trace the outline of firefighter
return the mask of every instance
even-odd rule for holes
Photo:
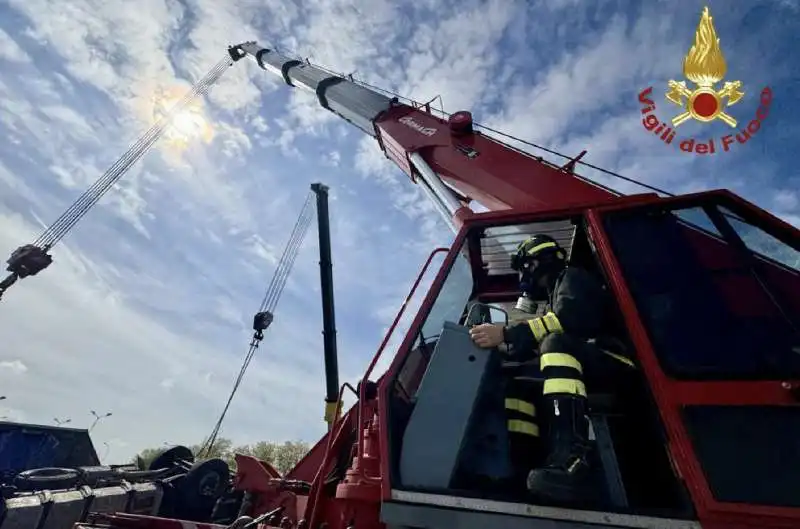
[[[519,272],[521,296],[516,306],[532,312],[532,299],[550,300],[548,310],[542,315],[517,324],[484,324],[473,327],[469,334],[479,347],[492,348],[505,344],[512,360],[522,362],[535,359],[538,351],[540,375],[544,380],[541,402],[548,428],[547,456],[543,464],[531,470],[527,476],[527,489],[540,499],[567,503],[580,498],[582,486],[589,470],[589,421],[587,415],[587,395],[584,383],[584,365],[595,350],[587,343],[601,332],[606,308],[606,299],[603,287],[584,269],[566,265],[566,253],[554,239],[546,235],[537,235],[520,244],[512,259],[512,268]],[[621,361],[629,363],[624,357],[617,357]]]
[[[517,362],[518,355],[508,356],[503,364],[503,409],[507,433],[509,458],[511,463],[512,473],[504,483],[508,491],[514,494],[525,489],[528,471],[542,464],[546,454],[540,431],[541,425],[537,416],[537,408],[541,406],[541,374],[535,359],[523,358],[524,362]],[[506,311],[507,326],[526,322],[538,315],[541,309],[535,301],[526,296],[521,296],[515,306]],[[499,349],[502,353],[512,354],[509,344],[501,344]]]

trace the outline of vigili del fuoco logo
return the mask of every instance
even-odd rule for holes
[[[667,123],[660,120],[655,114],[656,106],[652,98],[653,86],[646,88],[638,96],[643,116],[642,123],[645,129],[659,137],[664,144],[670,145],[674,142],[682,152],[700,154],[714,154],[718,152],[730,152],[737,145],[743,145],[758,132],[763,122],[767,118],[772,97],[772,90],[768,87],[761,89],[759,105],[754,118],[745,125],[740,126],[733,113],[727,110],[745,97],[741,81],[726,81],[719,90],[714,86],[724,79],[727,67],[708,7],[704,7],[695,35],[695,41],[683,60],[683,76],[696,86],[687,86],[687,82],[670,80],[665,96],[667,101],[680,108],[680,112]],[[676,138],[676,128],[690,120],[706,123],[721,122],[736,130],[735,132],[706,140],[688,137],[683,139]]]

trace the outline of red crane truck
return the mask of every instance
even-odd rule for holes
[[[653,192],[624,196],[576,174],[579,156],[560,167],[510,146],[481,130],[467,110],[441,117],[426,105],[406,104],[369,86],[250,41],[228,49],[233,62],[247,57],[291,86],[312,92],[322,106],[374,138],[382,151],[420,187],[457,234],[451,247],[433,250],[357,389],[344,384],[339,392],[356,391],[358,399],[298,465],[285,476],[251,457],[237,456],[236,488],[244,492],[235,527],[276,527],[301,529],[458,528],[560,529],[597,528],[741,529],[800,528],[800,230],[724,189],[670,197]],[[496,491],[490,484],[509,472],[505,438],[489,402],[496,398],[498,379],[515,375],[495,350],[477,348],[466,331],[474,322],[503,321],[519,294],[518,277],[508,263],[517,244],[536,233],[551,234],[567,252],[569,262],[592,272],[615,300],[608,328],[638,368],[599,395],[587,383],[597,497],[580,505],[538,505],[521,494]],[[413,293],[440,257],[442,262],[411,326],[384,375],[372,373]],[[122,514],[101,517],[85,527],[156,529],[212,526],[200,523]],[[491,211],[476,214],[466,205],[473,199]]]

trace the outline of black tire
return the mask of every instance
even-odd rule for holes
[[[217,458],[196,462],[186,475],[185,479],[181,485],[182,494],[186,500],[197,498],[207,498],[215,501],[223,495],[228,488],[230,483],[230,470],[228,465],[224,460]]]
[[[190,449],[182,445],[178,445],[168,450],[161,454],[149,465],[148,470],[159,470],[172,467],[177,461],[185,460],[193,464],[195,460],[194,455]]]
[[[230,487],[230,471],[228,466],[222,459],[212,459],[204,461],[196,462],[187,474],[178,489],[181,516],[188,520],[198,522],[209,522],[214,507],[217,501]]]
[[[66,489],[74,487],[80,480],[82,473],[77,469],[50,467],[35,469],[25,471],[17,475],[14,479],[14,484],[19,490],[26,491],[31,491],[49,489]]]

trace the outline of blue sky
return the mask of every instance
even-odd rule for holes
[[[678,112],[663,99],[668,79],[678,79],[704,2],[620,2],[478,0],[440,1],[337,0],[292,2],[233,0],[64,1],[8,0],[0,5],[0,138],[0,247],[2,255],[37,236],[149,126],[153,92],[162,87],[186,87],[221,59],[228,44],[254,39],[296,51],[320,63],[423,101],[441,94],[446,110],[472,109],[478,121],[570,154],[588,149],[585,160],[676,192],[725,187],[800,226],[800,182],[792,155],[800,129],[797,46],[800,12],[796,1],[708,2],[728,65],[727,80],[742,79],[746,97],[729,111],[744,124],[755,114],[758,92],[768,84],[775,94],[769,116],[755,138],[735,152],[704,158],[669,149],[642,127],[636,95],[652,85],[661,120]],[[409,180],[382,158],[378,145],[316,106],[314,99],[286,86],[249,63],[240,63],[213,89],[204,106],[215,131],[213,141],[178,152],[165,146],[152,150],[53,252],[56,263],[38,277],[17,284],[0,306],[0,393],[8,396],[0,415],[35,423],[70,417],[74,425],[89,425],[91,409],[114,412],[94,431],[98,451],[110,460],[124,459],[145,446],[196,442],[210,431],[241,363],[251,332],[248,328],[312,181],[330,185],[341,379],[354,381],[368,362],[429,250],[453,238]],[[222,435],[241,443],[264,439],[315,439],[322,431],[323,381],[316,231],[311,229],[270,328],[227,418]],[[728,132],[726,124],[683,124],[679,134],[717,137]]]

